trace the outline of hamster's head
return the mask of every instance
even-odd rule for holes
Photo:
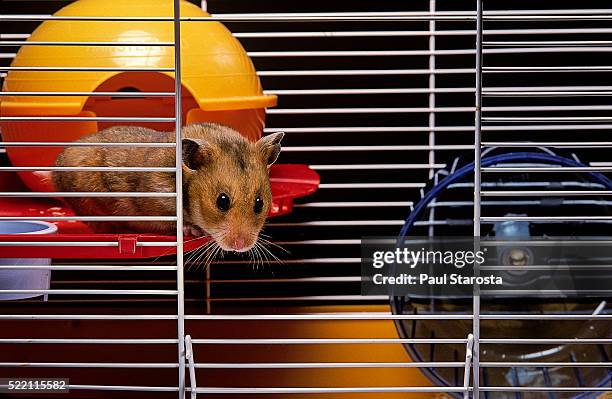
[[[272,201],[268,170],[278,157],[281,149],[280,143],[285,133],[276,133],[264,137],[255,143],[249,141],[232,129],[223,127],[223,131],[212,134],[208,134],[203,138],[186,138],[182,140],[183,158],[184,194],[186,198],[184,209],[185,222],[210,235],[221,248],[226,251],[242,252],[249,251],[256,243],[269,211]]]

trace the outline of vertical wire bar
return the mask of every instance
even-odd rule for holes
[[[188,361],[189,367],[189,372],[191,389],[190,394],[191,392],[190,399],[197,399],[197,384],[195,370],[195,361],[194,357],[193,350],[192,340],[190,335],[185,335],[185,357]]]
[[[464,389],[463,396],[464,399],[469,399],[469,394],[470,372],[470,368],[472,363],[473,353],[473,346],[474,338],[473,334],[468,334],[466,346],[465,364],[464,371],[464,378],[463,385]]]
[[[475,99],[475,119],[474,142],[474,184],[473,233],[474,237],[480,237],[481,197],[480,189],[481,185],[481,150],[482,142],[481,138],[482,98],[482,0],[477,0],[476,39],[476,54]]]
[[[183,204],[182,173],[182,136],[181,132],[182,124],[182,113],[181,92],[182,87],[181,64],[181,50],[180,0],[173,0],[174,10],[173,18],[174,32],[174,55],[175,77],[175,91],[174,95],[175,103],[175,139],[176,143],[175,162],[176,171],[175,175],[176,183],[176,242],[177,278],[177,309],[178,361],[178,395],[179,399],[184,399],[185,395],[185,323],[184,290],[183,227],[183,214],[182,210]]]
[[[481,152],[482,139],[481,135],[482,101],[482,47],[483,25],[483,9],[482,0],[476,0],[476,53],[475,66],[476,70],[475,83],[475,120],[474,143],[474,207],[473,234],[478,247],[479,247],[481,210]],[[473,398],[480,399],[479,389],[480,381],[480,351],[479,347],[480,333],[480,296],[478,284],[474,286],[473,307],[473,332],[474,337],[472,363],[473,371]],[[474,271],[477,276],[479,274],[478,265],[474,262]]]
[[[431,149],[428,155],[429,171],[428,175],[429,179],[433,179],[435,171],[434,167],[436,158],[435,157],[435,110],[436,100],[435,96],[436,76],[434,72],[436,67],[435,53],[436,43],[435,35],[436,27],[436,22],[434,18],[429,21],[429,49],[431,53],[429,57],[429,87],[430,91],[429,96],[429,121],[428,119],[429,132],[428,143]],[[432,15],[435,14],[436,8],[436,0],[430,0],[429,7],[429,11]],[[435,218],[435,207],[431,207],[429,211],[429,221],[432,222]],[[431,223],[428,229],[428,234],[431,238],[435,232],[435,224]]]
[[[211,291],[212,287],[211,280],[212,279],[211,272],[212,264],[210,264],[204,269],[206,269],[205,274],[206,284],[205,284],[206,306],[206,314],[211,314],[212,312],[212,299],[211,301],[212,295]]]

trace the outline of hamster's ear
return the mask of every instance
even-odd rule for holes
[[[212,160],[214,151],[212,147],[205,141],[196,139],[184,138],[182,141],[182,157],[183,163],[188,169],[197,170]]]
[[[257,141],[256,146],[262,157],[262,160],[268,165],[273,164],[277,159],[280,153],[281,149],[280,143],[283,138],[285,134],[284,132],[278,132],[266,136]]]

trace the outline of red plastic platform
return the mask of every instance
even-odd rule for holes
[[[176,250],[174,244],[176,240],[175,236],[163,236],[147,234],[94,234],[85,223],[72,220],[52,221],[58,228],[58,233],[53,235],[0,235],[0,258],[79,258],[83,259],[104,258],[150,258],[174,254]],[[273,198],[269,217],[284,215],[292,212],[294,199],[314,193],[318,188],[320,180],[319,175],[307,166],[299,164],[276,164],[270,168],[270,179]],[[58,200],[47,198],[0,198],[0,217],[35,217],[43,222],[50,217],[69,217],[75,215],[73,211]],[[0,190],[5,191],[19,191],[13,176],[7,177],[8,173],[1,173],[0,178]],[[204,244],[209,239],[204,237],[197,239],[185,237],[184,251],[190,251]]]

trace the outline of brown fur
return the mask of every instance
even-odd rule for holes
[[[277,159],[283,134],[279,133],[265,137],[255,143],[250,142],[231,128],[214,124],[193,124],[183,128],[183,216],[185,225],[211,233],[225,250],[235,238],[244,238],[248,245],[252,245],[263,225],[271,204],[271,195],[267,167]],[[166,172],[70,172],[53,172],[54,185],[58,191],[116,192],[175,192],[175,174]],[[131,167],[175,167],[175,148],[137,147],[111,147],[67,147],[56,160],[56,166]],[[175,214],[175,198],[108,198],[65,198],[67,202],[78,215],[99,216],[116,215],[127,216],[171,216]],[[125,142],[146,143],[170,143],[175,141],[175,132],[162,132],[140,127],[113,127],[84,137],[80,142],[95,143],[121,143]],[[175,230],[175,222],[130,221],[126,222],[100,222],[91,224],[92,228],[100,233],[109,231],[172,234]],[[231,207],[226,213],[219,210],[216,204],[218,195],[224,191],[231,199]],[[264,200],[264,210],[258,214],[253,210],[255,199],[258,195]]]

